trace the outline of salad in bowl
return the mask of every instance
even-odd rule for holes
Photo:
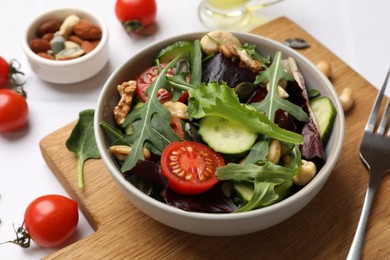
[[[106,83],[99,99],[95,120],[96,139],[104,161],[117,182],[135,205],[152,217],[170,226],[189,232],[210,235],[231,235],[253,232],[277,223],[292,215],[305,205],[321,188],[333,167],[340,152],[343,138],[343,116],[337,96],[328,80],[303,57],[292,50],[268,39],[247,34],[234,34],[224,31],[214,31],[172,38],[149,47],[118,68]],[[254,227],[238,228],[240,221],[251,222],[260,221]],[[311,185],[305,198],[294,204],[294,198]],[[268,212],[266,221],[261,219],[262,212]],[[283,211],[273,219],[271,212]],[[232,221],[231,226],[226,230],[226,220]]]

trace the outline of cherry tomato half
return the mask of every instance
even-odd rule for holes
[[[202,193],[212,188],[218,181],[215,175],[216,169],[224,165],[224,160],[222,156],[207,146],[203,144],[191,141],[171,142],[164,150],[161,157],[161,170],[163,175],[168,178],[169,182],[168,187],[177,192],[177,193],[191,195]]]
[[[9,78],[10,71],[8,62],[4,59],[4,58],[0,57],[0,86],[3,86],[8,82]]]
[[[147,99],[147,95],[145,93],[145,92],[150,85],[151,85],[158,75],[159,74],[159,70],[157,66],[152,66],[143,72],[136,78],[137,86],[137,94],[144,103]],[[172,99],[171,95],[168,91],[164,89],[160,89],[157,94],[159,99],[161,103],[163,103]],[[166,75],[169,76],[173,76],[173,70],[172,68],[167,71]],[[166,64],[161,64],[161,68],[165,68]]]
[[[32,240],[42,247],[55,247],[60,245],[66,241],[75,231],[77,227],[79,217],[78,214],[78,207],[76,202],[64,196],[58,195],[46,195],[36,199],[30,203],[25,212],[24,219],[25,228]]]
[[[0,132],[13,131],[18,129],[22,127],[27,122],[28,118],[28,106],[25,98],[19,94],[11,90],[7,89],[0,89]]]
[[[135,32],[139,31],[155,22],[156,15],[157,9],[156,0],[117,0],[115,6],[115,12],[117,19],[121,22],[125,29],[129,32],[135,31]]]
[[[147,69],[138,76],[136,80],[137,84],[137,94],[140,99],[145,103],[147,99],[147,95],[145,93],[145,92],[150,85],[151,85],[158,75],[159,73],[157,66],[153,66]],[[172,95],[165,89],[159,89],[157,94],[158,98],[161,103],[172,100]],[[188,93],[184,91],[183,90],[183,94],[179,97],[178,101],[183,102],[183,103],[187,102],[188,97]],[[166,76],[170,77],[174,75],[173,72],[173,68],[167,70]],[[164,68],[167,64],[162,63],[164,64],[160,64],[161,68]]]

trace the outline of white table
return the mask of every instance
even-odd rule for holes
[[[29,126],[25,130],[0,135],[0,242],[15,238],[11,224],[17,226],[22,223],[25,208],[36,197],[47,194],[67,194],[45,163],[40,153],[39,142],[42,138],[78,118],[78,112],[88,108],[94,108],[101,88],[110,73],[127,59],[145,46],[162,39],[182,33],[208,30],[199,20],[197,14],[198,0],[157,0],[158,7],[157,22],[159,30],[155,35],[148,37],[129,37],[121,27],[114,14],[114,1],[64,0],[51,1],[47,0],[14,0],[10,1],[0,0],[0,55],[9,60],[13,58],[19,60],[28,79],[25,89],[28,93],[29,117]],[[256,12],[257,20],[268,21],[280,16],[285,16],[298,24],[320,41],[372,84],[377,87],[381,85],[389,65],[390,51],[388,44],[390,40],[390,34],[388,33],[390,2],[386,0],[369,1],[357,0],[287,0],[279,4]],[[21,47],[21,36],[28,21],[45,10],[62,6],[72,6],[86,8],[101,15],[108,25],[110,36],[109,43],[111,56],[109,63],[98,76],[81,84],[67,85],[58,85],[45,82],[36,77],[30,69]],[[23,249],[11,244],[0,246],[0,259],[38,259],[58,249],[44,249],[33,243],[29,249]],[[87,236],[93,232],[85,218],[81,216],[77,233],[73,240]]]

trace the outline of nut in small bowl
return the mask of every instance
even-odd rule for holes
[[[31,21],[27,27],[22,40],[22,47],[34,73],[40,78],[51,83],[64,84],[76,83],[87,79],[95,75],[104,67],[107,62],[109,57],[108,44],[108,30],[102,18],[91,12],[77,8],[59,8],[50,10],[38,16]]]

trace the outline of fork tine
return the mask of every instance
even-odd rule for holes
[[[384,112],[379,125],[378,128],[377,133],[381,135],[383,135],[385,131],[388,117],[390,109],[390,99],[388,98]],[[390,131],[388,131],[388,136],[390,135]]]
[[[365,130],[367,132],[373,132],[374,130],[377,117],[378,113],[384,94],[388,81],[390,74],[390,67],[389,69],[384,82],[381,89],[378,94],[375,101],[375,104],[372,110],[368,121],[366,125]]]

